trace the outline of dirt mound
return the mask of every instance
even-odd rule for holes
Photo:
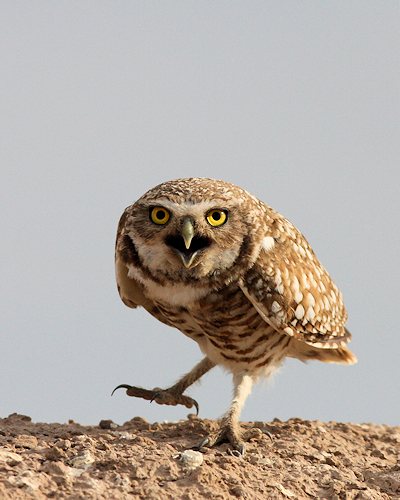
[[[218,425],[215,421],[203,420],[190,415],[188,420],[172,423],[149,423],[137,416],[120,427],[110,421],[103,421],[97,426],[82,426],[71,421],[67,424],[32,423],[28,416],[13,414],[0,421],[0,499],[47,498],[120,499],[132,496],[149,499],[186,499],[209,498],[221,499],[239,497],[251,499],[325,498],[330,499],[387,499],[400,498],[400,427],[365,424],[326,423],[294,419],[284,422],[276,420],[270,423],[257,422],[244,424],[245,427],[256,426],[260,431],[259,436],[248,443],[245,457],[232,456],[225,446],[199,453],[187,450]]]

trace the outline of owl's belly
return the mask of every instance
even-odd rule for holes
[[[171,324],[198,343],[202,351],[213,361],[217,364],[222,365],[233,372],[247,372],[264,374],[279,365],[286,353],[290,340],[288,336],[277,332],[265,322],[247,299],[239,288],[232,286],[220,292],[210,294],[196,304],[186,308],[177,309],[165,304],[156,304]]]

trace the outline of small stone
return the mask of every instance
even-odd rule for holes
[[[55,442],[55,447],[57,447],[63,450],[69,450],[67,449],[71,448],[71,441],[67,439],[61,439]]]
[[[12,413],[6,418],[11,419],[12,419],[24,421],[29,422],[32,420],[31,417],[25,415],[14,413]]]
[[[256,421],[255,423],[254,421],[253,427],[256,428],[261,429],[261,430],[265,428],[266,427],[266,423],[261,421]]]
[[[41,471],[42,471],[51,476],[52,480],[59,486],[67,485],[73,476],[74,475],[70,473],[75,470],[61,462],[47,462],[42,466]]]
[[[326,465],[327,464],[331,466],[337,466],[339,465],[339,461],[334,457],[333,456],[329,456],[325,458]]]
[[[132,418],[132,421],[135,422],[144,424],[148,424],[147,420],[146,420],[143,418],[139,416],[136,416]]]
[[[23,458],[19,454],[5,450],[0,450],[0,462],[6,463],[7,464],[11,466],[17,465],[19,463],[23,461]]]
[[[27,470],[16,476],[8,478],[8,482],[14,486],[21,488],[25,488],[27,492],[34,496],[36,492],[40,486],[40,479],[36,476],[34,472],[29,470]]]
[[[36,447],[38,443],[38,439],[34,436],[26,435],[21,435],[16,437],[15,442],[15,446],[17,447],[31,449]]]
[[[126,431],[116,431],[115,434],[121,439],[131,440],[136,438],[137,437],[133,434]]]
[[[110,481],[116,485],[121,487],[124,489],[129,489],[130,487],[130,482],[129,477],[125,475],[121,475],[120,473],[115,473],[110,477]]]
[[[86,468],[88,467],[95,462],[95,459],[91,453],[87,450],[86,450],[81,454],[76,456],[70,459],[69,462],[70,465],[76,468]]]
[[[102,429],[115,429],[119,426],[111,420],[109,419],[105,420],[101,420],[99,423],[99,427]]]
[[[288,498],[294,498],[296,495],[290,490],[286,488],[281,484],[276,484],[277,489],[283,494],[281,495],[283,495]]]
[[[202,465],[203,461],[203,456],[200,452],[192,450],[185,450],[185,451],[181,453],[179,457],[179,461],[183,464],[184,467],[188,469],[193,470]]]
[[[259,458],[258,459],[258,465],[264,466],[267,467],[273,467],[274,463],[272,460],[266,457],[261,457]]]
[[[237,485],[230,489],[230,493],[234,496],[239,497],[245,497],[246,495],[246,493],[243,487],[239,485]]]
[[[65,452],[61,449],[56,446],[53,446],[53,447],[46,449],[45,454],[46,459],[53,461],[59,461],[59,460],[64,458],[65,456]]]
[[[133,463],[131,467],[131,474],[132,479],[140,480],[147,479],[148,477],[148,471],[147,471],[138,464],[134,463]]]
[[[382,451],[377,448],[371,451],[371,456],[376,457],[383,459],[387,459],[387,456]]]
[[[70,468],[62,462],[60,461],[58,462],[48,462],[44,464],[41,470],[44,472],[49,473],[53,475],[59,475],[63,476],[67,475]]]

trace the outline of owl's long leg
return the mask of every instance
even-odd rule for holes
[[[206,437],[195,449],[200,449],[204,447],[212,447],[226,442],[230,443],[234,450],[243,455],[245,450],[245,446],[244,442],[259,433],[258,429],[253,429],[244,432],[241,430],[239,420],[241,411],[247,398],[252,390],[253,383],[253,379],[250,375],[244,374],[233,375],[234,390],[233,399],[230,407],[228,411],[221,420],[219,431]]]
[[[209,358],[205,357],[189,372],[185,375],[176,383],[172,386],[164,390],[159,388],[155,388],[152,390],[148,390],[138,387],[122,384],[116,387],[112,393],[119,388],[125,388],[128,396],[139,397],[148,400],[157,402],[159,404],[172,405],[174,406],[180,404],[190,408],[195,407],[198,414],[199,409],[198,402],[182,393],[191,385],[198,380],[215,365]]]

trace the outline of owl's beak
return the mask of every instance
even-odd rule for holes
[[[211,245],[211,241],[206,237],[195,233],[194,225],[192,219],[189,217],[185,217],[178,234],[172,235],[167,235],[165,242],[180,258],[184,266],[188,269],[194,266],[196,258],[200,251]]]
[[[194,229],[193,224],[190,218],[185,218],[185,219],[182,226],[181,233],[182,237],[183,237],[186,249],[189,250],[194,234]]]
[[[194,253],[186,254],[180,253],[179,255],[183,263],[186,268],[190,268],[191,267],[196,256],[198,252],[192,252]]]
[[[185,246],[186,250],[190,250],[191,243],[195,233],[192,220],[189,218],[185,218],[181,230],[181,234],[184,241]],[[186,268],[190,268],[192,264],[197,253],[196,251],[192,252],[184,252],[186,253],[179,252],[179,256],[181,257],[183,263]]]

